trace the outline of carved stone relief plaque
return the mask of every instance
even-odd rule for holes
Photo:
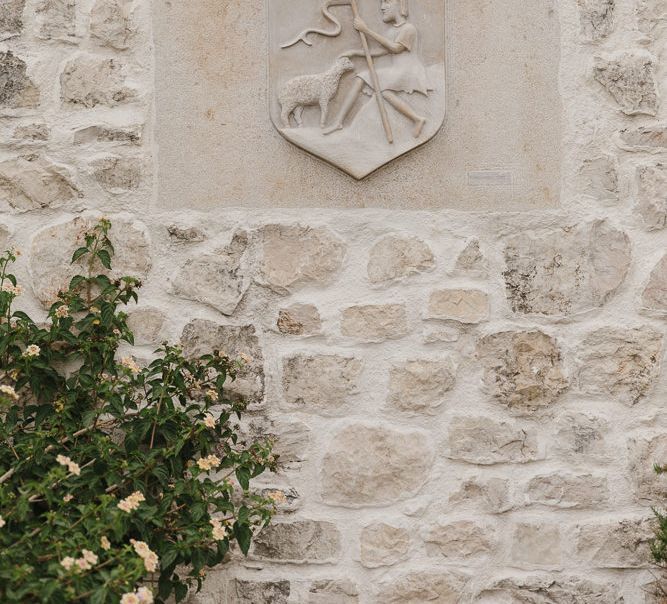
[[[444,0],[269,0],[270,107],[273,124],[287,140],[360,179],[392,160],[423,144],[436,135],[445,118],[445,25]]]

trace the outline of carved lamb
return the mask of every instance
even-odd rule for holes
[[[304,107],[319,104],[321,111],[320,125],[323,129],[327,119],[329,103],[337,93],[341,77],[345,72],[355,69],[350,58],[342,57],[337,59],[333,66],[327,71],[320,74],[299,76],[289,80],[279,91],[279,101],[282,109],[281,118],[285,128],[290,128],[290,115],[293,115],[299,127],[303,124],[302,115]]]

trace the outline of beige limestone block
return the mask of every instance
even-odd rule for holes
[[[375,568],[394,565],[407,558],[410,545],[410,535],[407,530],[384,523],[374,523],[363,528],[360,537],[360,560],[362,565],[367,568]]]
[[[659,28],[667,25],[667,0],[637,0],[636,6],[636,10],[639,29],[644,33],[654,35],[658,33]]]
[[[23,28],[23,12],[26,4],[26,0],[5,0],[0,6],[0,39],[11,37],[20,33]]]
[[[485,417],[455,417],[450,422],[448,432],[449,451],[448,456],[452,459],[464,461],[472,464],[487,465],[502,463],[524,463],[538,459],[539,455],[536,432],[531,429],[519,427],[506,422],[499,422]]]
[[[667,312],[667,255],[665,255],[658,263],[651,273],[649,279],[648,283],[642,294],[642,305],[645,309],[662,313]]]
[[[286,472],[294,470],[300,470],[302,466],[309,458],[309,448],[311,440],[311,428],[304,423],[297,421],[271,419],[264,415],[253,414],[244,416],[241,426],[242,437],[254,440],[270,438],[274,443],[272,451],[278,458],[279,470]]]
[[[359,600],[359,592],[357,586],[349,580],[320,580],[312,583],[309,589],[308,595],[307,604],[358,604]]]
[[[468,521],[460,521],[448,523],[437,523],[427,528],[424,540],[426,544],[426,550],[429,556],[443,558],[447,560],[459,560],[487,556],[493,552],[497,546],[495,531],[491,526]]]
[[[592,524],[577,525],[576,530],[576,552],[582,563],[599,568],[638,568],[647,567],[652,564],[649,543],[654,536],[652,520],[635,520],[625,519],[620,521]]]
[[[480,249],[480,242],[476,239],[472,239],[461,252],[458,257],[455,264],[455,270],[469,275],[475,277],[483,277],[487,275],[489,267],[488,261]]]
[[[667,498],[667,474],[658,474],[655,470],[655,466],[664,467],[667,463],[667,435],[660,435],[655,436],[635,437],[628,440],[628,452],[629,458],[628,475],[634,488],[636,500],[643,504],[654,504]]]
[[[299,355],[283,360],[283,389],[286,402],[290,409],[298,409],[310,413],[335,414],[343,411],[358,392],[358,383],[362,368],[362,362],[353,358],[334,355],[323,355],[313,356]]]
[[[39,31],[38,36],[43,39],[50,40],[50,39],[61,40],[71,42],[76,42],[76,0],[39,0],[35,10]]]
[[[443,570],[439,572],[427,571],[419,571],[406,574],[381,585],[373,602],[379,604],[459,604],[464,598],[469,577],[461,573],[454,571]]]
[[[419,414],[421,413],[432,414],[443,404],[446,393],[452,390],[456,383],[456,368],[452,360],[434,361],[421,359],[408,361],[401,365],[394,366],[390,369],[388,406],[402,411]]]
[[[505,512],[513,508],[510,493],[510,480],[499,478],[482,479],[478,478],[472,478],[464,481],[458,486],[456,491],[451,494],[449,498],[449,504],[457,506],[477,506],[483,511],[487,513],[497,514]]]
[[[91,34],[101,45],[108,46],[117,50],[124,50],[129,48],[131,40],[135,32],[131,19],[134,0],[97,0],[91,10],[91,17],[90,28]]]
[[[317,563],[329,563],[337,560],[341,551],[340,533],[333,523],[310,520],[301,520],[292,522],[276,521],[261,530],[254,539],[250,557],[257,560],[268,560],[294,564]]]
[[[140,308],[133,310],[129,313],[127,322],[129,328],[133,333],[136,345],[156,345],[161,343],[161,333],[167,319],[165,313],[158,309],[153,307]]]
[[[603,154],[595,157],[588,158],[583,161],[578,173],[578,179],[581,191],[598,200],[611,203],[619,200],[619,186],[618,161],[612,156]]]
[[[409,332],[405,304],[386,304],[384,305],[367,305],[353,306],[342,310],[341,333],[345,336],[367,342],[380,342],[390,339],[398,339],[404,337]]]
[[[131,157],[109,156],[97,159],[91,162],[90,166],[92,171],[92,175],[96,182],[106,191],[113,194],[121,194],[128,191],[136,190],[141,184],[144,170],[140,159]]]
[[[305,336],[320,335],[322,328],[322,321],[317,307],[311,304],[295,304],[286,308],[280,309],[277,321],[277,326],[280,333],[287,335],[294,335]]]
[[[0,108],[16,109],[17,108],[34,108],[38,106],[40,101],[40,93],[38,89],[27,74],[27,65],[25,61],[15,55],[10,51],[0,52],[0,73],[4,74],[0,82]]]
[[[75,131],[73,140],[75,144],[80,145],[94,143],[110,143],[134,145],[141,145],[143,138],[143,125],[123,127],[114,127],[101,124],[81,128]]]
[[[50,135],[50,128],[45,123],[35,122],[17,126],[13,133],[12,140],[22,145],[33,144],[39,144],[48,140]]]
[[[167,231],[170,237],[171,242],[178,243],[197,243],[206,240],[206,234],[204,230],[195,226],[190,226],[175,224],[167,226]]]
[[[617,145],[625,151],[657,153],[667,151],[667,123],[631,127],[621,130],[615,138]]]
[[[598,41],[608,36],[614,28],[614,24],[615,0],[576,0],[579,6],[582,37],[588,41]]]
[[[498,333],[484,337],[479,342],[477,348],[477,356],[484,370],[483,381],[488,392],[516,414],[528,414],[553,405],[569,384],[563,368],[560,350],[556,341],[551,337],[539,331],[515,331]]]
[[[290,582],[285,580],[277,581],[250,581],[237,579],[232,582],[232,594],[229,602],[235,604],[288,604],[291,592],[291,587]]]
[[[541,566],[546,567],[560,567],[562,554],[560,529],[558,525],[539,523],[519,523],[514,526],[511,547],[511,558],[513,563],[525,567]]]
[[[641,401],[649,392],[659,376],[663,353],[663,335],[648,327],[631,329],[602,328],[586,336],[578,350],[577,368],[577,380],[580,390],[586,394],[610,396],[619,401],[631,406]]]
[[[578,226],[565,226],[525,232],[507,239],[504,252],[506,267],[504,274],[507,296],[514,312],[524,314],[538,314],[552,316],[565,316],[586,311],[603,306],[615,293],[624,281],[629,270],[631,259],[631,244],[628,236],[602,219],[591,223]]]
[[[583,474],[576,475],[572,474],[554,473],[535,476],[528,483],[526,489],[526,504],[538,504],[551,507],[567,509],[593,508],[598,509],[608,501],[609,494],[607,481],[606,477]]]
[[[60,77],[61,93],[61,99],[65,104],[77,107],[92,108],[102,105],[112,107],[132,101],[136,98],[136,91],[125,85],[124,66],[116,60],[92,55],[81,54],[67,62]]]
[[[260,269],[262,283],[278,293],[285,294],[297,287],[307,284],[325,284],[330,282],[342,266],[347,246],[328,229],[306,227],[298,225],[266,225],[261,231],[262,260]]]
[[[333,434],[325,455],[321,471],[323,499],[329,504],[356,507],[388,504],[407,499],[417,494],[429,477],[434,457],[434,450],[427,435],[420,431],[400,431],[387,426],[357,424],[348,426]]]
[[[433,292],[430,296],[426,318],[453,321],[465,324],[476,324],[488,320],[490,312],[488,293],[478,290],[452,289]]]
[[[71,259],[75,250],[85,243],[84,236],[96,223],[96,219],[79,218],[70,221],[49,226],[36,232],[31,240],[30,263],[32,283],[35,294],[43,305],[49,306],[55,301],[58,291],[66,289],[72,277],[78,273],[83,274],[87,269],[79,262],[71,265]],[[151,268],[150,242],[142,224],[122,217],[112,218],[113,225],[109,236],[117,252],[112,261],[112,270],[109,274],[114,278],[129,276],[145,279]],[[97,266],[98,272],[108,272]]]
[[[604,459],[609,455],[606,441],[609,425],[605,419],[583,413],[567,412],[557,419],[555,423],[555,438],[553,446],[553,450],[569,460],[574,458],[587,459]]]
[[[653,165],[641,166],[637,168],[637,210],[642,219],[647,230],[651,231],[664,229],[667,224],[667,166],[661,163]]]
[[[388,236],[377,242],[371,250],[367,269],[369,281],[374,284],[382,284],[402,279],[410,275],[432,270],[435,265],[433,253],[426,243],[415,237]]]

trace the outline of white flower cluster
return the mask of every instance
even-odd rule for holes
[[[77,559],[70,557],[66,557],[59,563],[68,571],[72,569],[83,571],[90,570],[93,566],[97,564],[99,560],[98,556],[91,551],[83,548],[81,557]]]
[[[111,546],[110,542],[106,536],[102,536],[100,539],[100,545],[102,549],[106,551],[110,550]]]
[[[127,513],[129,513],[137,509],[142,501],[146,501],[144,496],[140,491],[136,491],[130,495],[126,498],[121,500],[117,505],[119,509]]]
[[[158,567],[159,558],[149,547],[145,542],[132,539],[130,541],[133,546],[135,551],[142,559],[147,572],[156,572]]]
[[[67,305],[63,304],[57,308],[55,312],[55,316],[60,319],[66,318],[69,317],[69,309]]]
[[[210,523],[212,527],[212,535],[215,540],[224,540],[228,536],[227,531],[227,527],[224,526],[220,520],[215,518],[211,518]]]
[[[39,355],[41,351],[40,347],[36,345],[29,345],[26,349],[23,354],[23,357],[29,358],[39,356]]]
[[[134,592],[126,593],[121,597],[120,604],[153,604],[154,600],[152,592],[148,588],[144,587],[140,587]]]
[[[205,471],[209,471],[218,467],[221,463],[221,459],[214,455],[209,455],[208,457],[197,459],[197,464],[200,469]]]
[[[212,414],[208,413],[207,413],[204,418],[203,422],[205,426],[213,430],[216,426],[216,421]]]
[[[72,461],[69,457],[62,455],[58,455],[55,460],[61,465],[67,467],[69,472],[77,476],[81,475],[81,470],[78,464]]]
[[[136,362],[130,357],[124,357],[120,360],[119,364],[127,369],[136,375],[140,372],[140,369]]]
[[[20,296],[23,292],[22,286],[18,285],[14,286],[11,282],[7,282],[2,285],[2,291],[12,294],[14,296]]]
[[[1,393],[14,400],[18,400],[19,397],[15,390],[12,386],[4,385],[0,385],[0,393]]]

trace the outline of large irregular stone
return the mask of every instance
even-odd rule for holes
[[[76,131],[73,139],[75,144],[88,144],[97,142],[106,143],[115,143],[122,144],[141,145],[143,138],[143,126],[114,127],[103,125],[96,125],[82,128]]]
[[[106,191],[113,194],[120,194],[130,191],[135,190],[140,186],[142,178],[142,161],[136,158],[128,157],[110,156],[97,159],[90,163],[93,177],[102,188]]]
[[[555,434],[554,449],[568,460],[575,458],[602,459],[606,458],[608,454],[608,449],[605,438],[609,427],[607,421],[601,418],[581,413],[569,412],[557,419],[555,426]]]
[[[263,352],[254,326],[250,325],[241,326],[223,325],[206,320],[196,319],[186,325],[181,336],[181,342],[185,356],[195,357],[211,353],[216,350],[226,354],[231,358],[238,358],[240,354],[248,355],[250,359],[238,372],[235,381],[226,383],[227,395],[236,398],[240,398],[250,403],[259,403],[263,401],[265,384]]]
[[[125,85],[125,79],[122,65],[114,59],[107,59],[89,55],[79,55],[66,64],[60,78],[62,101],[67,104],[87,108],[93,108],[100,105],[112,107],[131,101],[136,97],[136,92]]]
[[[283,360],[283,387],[286,403],[292,408],[311,413],[334,414],[343,411],[358,392],[358,382],[362,368],[361,360],[333,355],[320,355],[316,356],[299,355]]]
[[[90,27],[91,35],[101,44],[119,50],[129,49],[130,40],[135,33],[131,23],[132,9],[134,0],[96,0],[91,10],[91,18]]]
[[[653,124],[645,126],[637,126],[621,130],[616,137],[616,141],[619,147],[627,151],[657,153],[667,151],[667,124]]]
[[[73,182],[68,170],[45,159],[31,156],[27,158],[21,158],[0,162],[0,200],[14,210],[25,211],[48,208],[53,208],[69,204],[83,196]]]
[[[529,482],[526,489],[526,504],[538,504],[552,507],[568,509],[591,508],[605,503],[608,498],[608,487],[606,478],[589,474],[582,474],[578,475],[557,473],[534,476]]]
[[[464,324],[476,324],[488,320],[490,309],[488,294],[479,290],[457,289],[434,291],[430,296],[426,318],[458,322]]]
[[[440,572],[415,572],[403,576],[381,585],[378,593],[373,604],[459,604],[464,601],[465,590],[469,579],[466,575],[453,571],[444,570]]]
[[[40,96],[39,91],[27,74],[27,67],[26,62],[14,55],[10,50],[6,52],[0,52],[0,108],[7,108],[11,109],[22,108],[33,108],[39,106]]]
[[[622,520],[597,524],[581,525],[576,526],[576,548],[577,554],[585,564],[600,568],[640,568],[650,566],[652,562],[649,543],[654,536],[651,520]]]
[[[174,294],[182,298],[206,304],[228,316],[234,313],[251,283],[250,262],[248,258],[248,235],[244,232],[236,232],[229,245],[212,253],[200,254],[185,262],[172,284]]]
[[[630,51],[622,51],[609,55],[596,57],[594,69],[594,77],[614,98],[623,112],[628,115],[644,114],[653,116],[657,114],[659,102],[657,81],[655,75],[656,58],[648,52],[643,50]]]
[[[637,0],[636,7],[637,17],[639,29],[646,34],[654,34],[659,27],[667,25],[667,0]]]
[[[275,522],[264,528],[257,535],[254,540],[251,555],[252,559],[267,560],[298,564],[334,562],[339,556],[341,547],[339,531],[333,523],[308,520],[291,522]]]
[[[455,271],[467,274],[472,277],[483,277],[487,275],[489,267],[488,262],[486,258],[481,251],[478,239],[473,239],[467,244],[458,257],[455,264]]]
[[[389,393],[388,405],[401,411],[419,414],[423,413],[432,414],[443,404],[446,393],[452,390],[456,383],[456,367],[450,358],[442,361],[418,360],[412,360],[398,366],[393,366],[390,370]]]
[[[644,504],[654,504],[664,501],[667,497],[667,474],[655,472],[655,468],[667,466],[667,435],[661,434],[653,437],[639,437],[631,438],[628,442],[629,462],[628,475],[633,485],[637,501]]]
[[[388,236],[376,243],[371,250],[367,269],[369,281],[374,284],[385,283],[401,279],[413,274],[431,270],[435,264],[433,254],[427,244],[415,237],[408,237]]]
[[[551,316],[568,315],[600,307],[616,292],[626,277],[631,261],[631,245],[628,236],[605,221],[596,221],[588,225],[558,229],[544,229],[526,232],[508,239],[504,252],[507,269],[504,274],[508,297],[514,312],[525,314],[541,314]]]
[[[233,583],[234,594],[232,599],[233,604],[288,604],[291,591],[290,581],[267,581],[261,582],[236,579]]]
[[[0,5],[0,40],[16,35],[20,34],[23,28],[23,12],[26,4],[26,0],[4,0]]]
[[[618,164],[617,160],[612,156],[604,154],[599,156],[586,159],[583,161],[578,173],[580,183],[579,190],[599,201],[613,202],[617,202],[619,197],[619,187]]]
[[[664,229],[667,225],[667,168],[665,164],[659,164],[644,166],[637,167],[637,209],[644,222],[645,227],[649,230],[657,230]]]
[[[128,326],[133,333],[136,345],[156,345],[160,343],[162,330],[167,318],[165,314],[157,308],[151,307],[139,308],[130,312],[127,320]]]
[[[254,441],[269,438],[274,442],[272,453],[278,457],[278,463],[279,469],[284,471],[299,470],[301,466],[308,458],[308,450],[311,439],[311,429],[302,422],[273,420],[263,416],[245,416],[241,426],[241,432],[244,440]]]
[[[492,553],[497,545],[495,531],[492,527],[469,521],[459,521],[448,523],[439,523],[429,527],[426,532],[424,540],[426,544],[426,551],[429,556],[439,557],[449,560],[459,560],[473,557],[486,556]]]
[[[73,42],[76,38],[76,0],[40,0],[35,9],[38,26],[38,36],[43,39],[49,40],[54,39]]]
[[[309,590],[307,604],[358,604],[359,600],[359,592],[357,586],[350,581],[344,580],[320,580],[312,583]]]
[[[584,578],[559,575],[555,577],[546,576],[514,577],[498,580],[491,586],[482,590],[475,599],[476,604],[498,604],[502,603],[523,604],[624,604],[624,597],[620,595],[621,589],[617,584],[607,582],[599,584]]]
[[[510,481],[506,479],[496,478],[491,478],[486,480],[474,478],[463,481],[458,490],[451,494],[449,498],[449,503],[453,505],[477,506],[484,512],[493,514],[497,514],[505,512],[511,509],[512,505],[510,491]]]
[[[312,228],[295,225],[268,225],[262,228],[260,235],[262,244],[261,282],[275,291],[282,294],[288,293],[296,287],[311,283],[322,284],[329,282],[342,266],[345,255],[346,245],[326,228]]]
[[[384,426],[358,424],[345,427],[333,435],[324,459],[322,469],[322,481],[323,497],[327,503],[355,507],[370,505],[383,505],[403,500],[415,496],[428,479],[434,458],[434,451],[427,435],[419,431],[402,431]]]
[[[659,376],[663,352],[663,334],[646,327],[632,329],[623,329],[605,328],[592,332],[585,338],[578,351],[577,381],[581,391],[587,394],[609,396],[628,405],[634,405],[646,396]]]
[[[33,236],[31,244],[30,265],[33,288],[36,296],[45,306],[49,306],[56,300],[58,291],[67,289],[69,283],[73,276],[86,273],[87,269],[80,263],[71,264],[71,259],[75,250],[85,243],[84,236],[97,222],[93,219],[76,218],[70,221],[53,225],[40,230]],[[145,228],[137,222],[120,217],[114,219],[110,237],[116,252],[112,262],[113,269],[109,274],[114,278],[129,276],[145,279],[151,267],[150,245]],[[96,265],[95,272],[109,272]]]
[[[642,294],[642,305],[645,309],[662,313],[667,313],[667,255],[665,255],[656,266],[651,273],[648,283]]]
[[[579,6],[582,36],[589,41],[597,41],[609,35],[613,29],[614,25],[614,20],[615,0],[577,0]]]
[[[449,450],[448,457],[453,459],[481,465],[491,465],[501,463],[524,463],[538,459],[539,455],[536,432],[531,429],[517,427],[506,422],[499,422],[485,417],[455,417],[450,421],[448,433]]]
[[[375,568],[394,565],[407,557],[410,546],[410,535],[408,531],[402,528],[383,523],[377,523],[364,527],[361,533],[360,540],[360,561],[363,566],[369,568]]]
[[[372,305],[354,306],[344,309],[342,313],[341,331],[344,336],[351,337],[361,341],[370,342],[379,342],[389,339],[398,339],[408,334],[408,325],[405,304],[388,304],[386,305]]]
[[[517,414],[525,414],[552,405],[568,386],[568,380],[564,373],[560,351],[556,342],[553,338],[539,331],[518,332],[502,332],[484,337],[479,342],[477,348],[477,356],[484,370],[483,380],[487,390],[504,405]]]
[[[562,551],[561,546],[561,537],[558,525],[537,523],[520,523],[514,526],[511,549],[511,558],[513,563],[525,567],[539,566],[548,567],[558,567],[561,562]]]
[[[283,334],[305,336],[318,335],[321,333],[322,325],[320,314],[316,306],[309,304],[295,304],[291,306],[280,310],[277,322],[278,331]]]

